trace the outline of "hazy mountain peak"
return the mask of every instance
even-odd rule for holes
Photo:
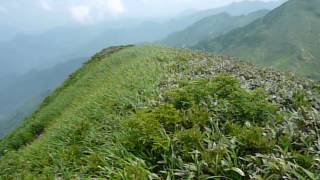
[[[320,54],[318,49],[320,45],[319,41],[317,41],[320,33],[320,1],[314,0],[291,0],[267,14],[264,18],[260,19],[245,27],[233,31],[216,39],[208,40],[199,44],[197,47],[202,48],[216,52],[225,53],[245,58],[251,61],[272,66],[283,69],[289,69],[301,74],[304,75],[319,79],[320,75],[317,70],[320,66]]]

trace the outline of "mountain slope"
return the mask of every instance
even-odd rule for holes
[[[0,137],[2,137],[9,133],[11,131],[18,127],[25,118],[30,116],[39,106],[45,97],[49,95],[50,91],[48,91],[41,94],[37,94],[34,96],[29,98],[21,105],[14,109],[8,114],[3,114],[0,118]]]
[[[52,91],[59,85],[74,71],[79,68],[86,58],[80,58],[72,60],[59,64],[53,67],[39,71],[35,70],[29,72],[22,75],[14,75],[3,77],[4,79],[1,81],[0,90],[0,137],[19,125],[19,124],[25,117],[30,115],[37,107],[41,102],[45,96],[47,96],[50,91]],[[7,82],[3,80],[9,80]]]
[[[215,14],[219,12],[227,12],[234,11],[238,9],[237,13],[241,14],[245,14],[255,9],[272,8],[271,3],[239,2],[228,6],[204,12],[203,11],[181,16],[172,20],[166,20],[159,22],[145,22],[140,24],[134,21],[144,21],[140,20],[125,19],[115,22],[109,22],[91,25],[84,25],[70,24],[66,26],[62,26],[42,32],[43,31],[31,31],[21,28],[8,26],[5,24],[12,24],[12,19],[18,13],[14,13],[9,18],[11,12],[6,16],[0,16],[0,56],[1,61],[0,74],[0,136],[7,132],[11,127],[15,127],[25,115],[32,112],[30,105],[35,108],[43,97],[54,87],[62,80],[67,77],[67,73],[62,68],[58,69],[57,76],[54,72],[44,73],[58,63],[62,63],[78,57],[87,57],[104,47],[111,45],[134,43],[149,42],[161,39],[170,33],[182,29],[203,17],[207,15]],[[29,15],[39,17],[36,11],[35,14],[28,14],[27,19],[17,19],[16,26],[30,24],[32,19]],[[53,22],[45,20],[52,17],[44,16],[42,22]],[[25,15],[30,10],[31,7],[23,10]],[[247,9],[243,9],[245,3],[246,5],[253,4]],[[33,4],[22,3],[28,7]],[[33,26],[29,28],[39,29],[39,27]],[[50,27],[43,25],[43,30]],[[13,119],[12,124],[6,120]],[[7,39],[2,43],[1,39]],[[23,76],[15,75],[23,73]],[[49,83],[53,81],[54,86]],[[16,9],[16,12],[20,12],[20,10]],[[18,109],[18,114],[14,111]],[[60,81],[55,80],[60,79]]]
[[[229,14],[225,13],[220,14],[207,17],[199,21],[180,32],[176,32],[170,35],[165,39],[161,43],[172,46],[179,47],[189,47],[194,45],[201,41],[208,40],[206,39],[211,39],[229,32],[234,29],[247,25],[255,20],[264,16],[269,11],[265,10],[255,12],[247,15],[237,16],[230,16]]]
[[[268,68],[260,69],[250,64],[234,60],[229,57],[209,55],[204,53],[156,46],[110,47],[96,55],[80,69],[76,72],[59,88],[45,100],[39,109],[18,128],[0,141],[0,178],[5,179],[35,178],[40,179],[92,179],[96,178],[115,179],[205,179],[215,177],[230,179],[282,179],[319,178],[319,146],[318,141],[320,103],[319,99],[320,85],[310,80],[305,80],[288,73],[281,73]]]
[[[271,10],[279,6],[285,2],[286,0],[273,1],[269,2],[257,1],[251,1],[247,0],[245,1],[235,2],[222,7],[215,8],[211,9],[197,11],[192,13],[188,13],[185,15],[181,15],[180,17],[174,18],[166,23],[162,24],[162,26],[174,27],[172,32],[181,31],[195,23],[200,20],[207,17],[225,13],[229,14],[233,16],[237,16],[246,15],[257,11],[264,10]]]
[[[320,1],[314,0],[307,0],[303,1],[299,0],[291,0],[271,12],[262,19],[258,20],[247,26],[233,31],[216,39],[204,41],[195,46],[200,49],[205,49],[210,51],[239,56],[260,64],[271,65],[278,68],[291,70],[310,77],[318,79],[320,78],[320,74],[318,70],[320,67],[320,53],[319,51],[320,43],[319,39],[320,35]]]

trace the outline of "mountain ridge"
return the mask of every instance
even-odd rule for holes
[[[305,1],[291,0],[267,14],[265,17],[250,24],[245,27],[235,30],[218,38],[204,41],[195,46],[195,48],[204,49],[214,52],[228,54],[244,58],[259,64],[268,65],[281,69],[287,69],[312,78],[319,79],[320,75],[317,70],[320,66],[320,62],[317,60],[320,55],[317,50],[320,44],[316,41],[320,33],[319,30],[320,29],[319,12],[318,8],[320,6],[319,1],[309,0]]]
[[[314,81],[298,77],[291,73],[284,73],[268,68],[259,68],[249,63],[243,62],[229,56],[220,56],[197,51],[170,48],[148,45],[150,46],[123,46],[106,49],[96,55],[66,80],[63,85],[47,98],[36,112],[18,128],[0,140],[0,177],[6,179],[17,178],[62,179],[95,178],[118,179],[179,179],[221,177],[229,179],[268,178],[302,178],[319,179],[317,132],[320,107],[320,85]]]
[[[268,10],[262,10],[254,12],[245,15],[237,16],[233,16],[227,13],[222,13],[206,17],[196,22],[190,26],[185,29],[181,31],[176,32],[168,36],[160,43],[164,44],[177,47],[190,47],[202,41],[207,39],[211,39],[222,35],[227,33],[234,29],[245,26],[255,20],[262,17],[267,14]]]

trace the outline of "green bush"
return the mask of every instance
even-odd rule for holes
[[[193,127],[198,127],[202,130],[206,127],[208,127],[210,123],[210,119],[215,115],[208,111],[208,109],[202,106],[198,105],[195,105],[193,106],[187,110],[182,111],[183,116],[182,117],[183,119],[181,123],[183,128],[185,129],[189,129]]]
[[[249,154],[262,153],[267,153],[271,152],[271,151],[275,145],[276,142],[269,136],[263,134],[263,129],[259,127],[248,127],[232,123],[228,123],[226,129],[226,133],[232,136],[237,138],[241,144],[240,146],[240,150],[243,155]]]
[[[293,152],[293,157],[295,162],[296,161],[298,165],[302,166],[303,168],[310,169],[313,164],[315,160],[315,156],[310,154],[297,152]]]
[[[234,78],[225,75],[221,75],[212,80],[203,79],[186,84],[182,84],[182,88],[172,90],[166,94],[169,103],[171,103],[178,109],[188,109],[194,105],[205,106],[212,111],[213,111],[222,119],[239,122],[243,123],[247,121],[258,123],[265,123],[277,119],[277,107],[273,104],[267,101],[267,96],[263,89],[258,89],[251,91],[241,88],[239,81]]]
[[[195,127],[187,130],[177,131],[174,136],[173,138],[177,149],[179,150],[181,149],[183,157],[185,157],[190,158],[190,154],[188,154],[194,150],[202,151],[204,150],[203,141],[204,137],[203,132],[201,132],[199,128]]]
[[[176,168],[183,168],[178,162],[201,164],[205,164],[218,167],[199,168],[196,172],[203,175],[214,173],[224,174],[228,177],[240,177],[237,173],[232,173],[227,170],[237,165],[233,163],[229,166],[223,167],[222,161],[230,161],[230,155],[236,160],[238,156],[247,155],[252,155],[256,153],[267,153],[271,152],[277,142],[263,133],[263,129],[259,126],[277,119],[277,107],[266,100],[268,95],[261,89],[257,89],[252,91],[241,88],[239,81],[231,77],[221,75],[212,80],[206,79],[186,82],[182,81],[177,88],[166,91],[164,100],[158,107],[149,107],[142,110],[137,110],[135,114],[123,123],[123,133],[121,141],[124,146],[135,155],[144,159],[149,164],[157,169]],[[208,149],[208,143],[213,143],[208,138],[208,131],[212,130],[214,121],[218,121],[222,123],[217,128],[225,129],[225,134],[235,138],[238,142],[238,146],[235,151],[226,146],[216,149],[213,151]],[[201,154],[196,161],[193,156],[193,152],[198,152]],[[154,163],[158,161],[168,162],[166,164],[159,166]],[[246,122],[250,122],[253,125],[249,127],[245,126]],[[158,157],[150,160],[149,156]],[[216,133],[212,136],[218,136]]]
[[[171,134],[172,133],[178,129],[180,124],[184,121],[183,120],[180,112],[171,105],[165,104],[163,105],[161,105],[153,110],[150,115],[152,116],[152,118],[159,122],[166,132],[167,133]]]
[[[175,115],[172,117],[167,114],[160,114],[159,111],[163,113],[163,109],[160,107],[153,110],[155,111],[149,109],[137,111],[135,115],[122,123],[123,128],[123,132],[124,132],[119,140],[129,151],[144,157],[146,157],[152,153],[156,153],[153,155],[157,158],[163,154],[161,153],[168,151],[170,147],[170,142],[167,137],[166,132],[162,125],[161,126],[161,121],[165,121],[168,120],[167,123],[170,127],[174,129],[174,127],[171,127],[175,119]]]

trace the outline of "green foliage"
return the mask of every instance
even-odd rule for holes
[[[300,90],[300,91],[295,92],[293,96],[293,106],[295,109],[304,108],[310,108],[312,106],[311,102],[308,98],[308,96],[305,91]]]
[[[39,109],[20,127],[4,138],[0,140],[1,159],[0,164],[0,179],[100,179],[251,179],[319,179],[320,169],[318,161],[320,147],[318,141],[319,123],[318,92],[313,88],[318,85],[313,82],[289,77],[271,70],[260,69],[248,64],[227,60],[220,56],[210,56],[204,53],[153,46],[132,47],[107,49],[97,55],[67,80],[64,84],[45,100]],[[295,95],[299,110],[292,108],[294,99],[285,90],[289,89],[293,92],[298,92],[304,86],[306,94]],[[309,100],[313,108],[305,108],[305,99]],[[269,78],[271,74],[278,74],[277,78]],[[283,83],[284,78],[291,79]],[[249,81],[242,77],[250,77]]]
[[[274,147],[275,146],[275,142],[272,138],[267,136],[268,135],[264,135],[263,129],[260,127],[251,127],[243,126],[235,124],[227,124],[226,131],[227,134],[229,134],[234,137],[237,138],[240,143],[240,149],[241,153],[247,154],[264,153],[270,153]]]
[[[203,147],[204,137],[203,132],[197,127],[193,127],[193,128],[185,130],[181,130],[176,132],[173,138],[175,142],[175,145],[177,148],[181,147],[181,151],[182,151],[185,157],[188,157],[188,153],[189,153],[195,150],[201,151],[205,148]]]
[[[236,79],[226,76],[222,75],[212,80],[207,80],[203,79],[198,81],[192,82],[188,85],[184,85],[182,89],[174,89],[170,91],[167,95],[168,97],[168,101],[172,103],[177,109],[186,109],[190,108],[194,104],[199,104],[203,103],[212,108],[212,110],[216,112],[216,116],[218,116],[223,119],[241,122],[243,123],[247,121],[254,122],[267,122],[272,120],[276,120],[277,107],[267,101],[267,97],[264,91],[260,89],[255,90],[250,92],[240,87],[239,83]],[[213,100],[216,104],[210,104]]]
[[[150,151],[161,151],[162,149],[167,150],[169,149],[165,130],[161,126],[160,120],[168,124],[172,129],[172,123],[176,118],[169,115],[163,114],[163,116],[157,112],[151,112],[139,111],[133,118],[129,119],[123,123],[123,139],[120,140],[126,148],[127,147],[130,151],[137,151],[143,154],[145,150]],[[150,154],[145,154],[148,155]]]
[[[260,89],[249,91],[241,88],[240,83],[234,78],[224,75],[220,75],[211,80],[207,79],[201,79],[196,81],[182,82],[179,88],[171,89],[165,93],[166,97],[164,102],[158,106],[136,111],[132,118],[124,121],[122,139],[118,140],[124,144],[122,145],[135,155],[147,161],[156,170],[161,167],[162,170],[173,168],[166,164],[160,166],[155,162],[164,161],[174,162],[177,156],[183,164],[193,163],[195,167],[190,170],[184,175],[190,177],[195,172],[199,178],[201,176],[208,177],[212,174],[205,169],[212,160],[220,159],[220,161],[226,161],[230,156],[228,150],[218,149],[212,152],[207,146],[208,138],[206,134],[211,128],[213,118],[225,123],[225,134],[236,138],[238,144],[238,148],[234,149],[234,157],[245,155],[252,155],[256,153],[270,153],[275,146],[276,143],[274,139],[265,135],[262,128],[257,126],[249,127],[236,124],[248,122],[260,124],[265,124],[274,119],[277,112],[277,108],[266,100],[266,95],[264,91]],[[213,172],[221,174],[235,178],[239,176],[239,170],[233,167],[225,167],[225,169],[214,171]],[[226,103],[220,106],[214,103],[221,101]],[[238,170],[230,173],[228,168],[232,168]],[[176,169],[184,167],[179,165],[175,165]],[[223,109],[227,103],[229,109]],[[195,152],[197,153],[197,158],[193,157]]]
[[[293,157],[297,163],[298,164],[304,168],[309,169],[313,164],[315,160],[315,156],[313,155],[300,153],[298,152],[294,152],[293,155]]]
[[[320,95],[320,85],[315,85],[314,88]]]
[[[127,180],[136,179],[143,180],[147,180],[155,178],[157,178],[157,176],[156,175],[151,173],[146,166],[143,161],[135,160],[137,161],[132,161],[127,163],[121,171],[113,176],[112,179],[116,179],[123,180],[121,179]]]

